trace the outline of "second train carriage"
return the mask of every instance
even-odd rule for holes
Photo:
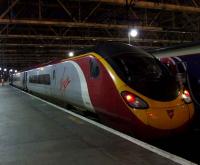
[[[51,63],[29,70],[15,74],[13,80],[13,85],[44,95],[64,101],[74,106],[97,114],[101,120],[110,126],[122,131],[138,135],[141,137],[150,137],[159,134],[164,134],[173,131],[177,131],[188,125],[194,114],[194,108],[189,93],[178,87],[176,80],[166,67],[151,55],[139,49],[129,45],[116,43],[107,43],[98,45],[92,49],[82,52],[79,56],[63,60],[55,63]]]

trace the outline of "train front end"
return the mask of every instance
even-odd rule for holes
[[[139,121],[136,127],[135,128],[137,132],[140,136],[144,137],[145,136],[148,138],[152,138],[164,136],[169,135],[174,135],[178,133],[183,132],[187,129],[188,129],[189,124],[194,114],[194,107],[190,97],[187,90],[181,91],[180,90],[179,94],[176,99],[175,99],[171,101],[157,101],[147,97],[143,96],[132,89],[128,87],[125,86],[121,88],[121,96],[123,99],[127,107],[131,112]]]
[[[155,136],[159,136],[167,133],[167,134],[183,130],[187,127],[192,118],[194,114],[194,107],[188,90],[181,88],[172,73],[153,56],[139,49],[133,47],[129,45],[127,45],[122,48],[116,47],[119,51],[116,50],[110,53],[112,54],[107,60],[112,66],[113,70],[112,76],[114,79],[113,80],[118,91],[124,106],[127,111],[131,112],[132,116],[132,120],[134,124],[132,126],[135,131],[145,135],[147,134],[151,137],[155,135]]]

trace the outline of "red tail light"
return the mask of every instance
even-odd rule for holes
[[[191,103],[192,101],[190,94],[188,90],[184,90],[182,94],[182,99],[187,103]]]
[[[148,108],[148,104],[143,100],[137,96],[129,92],[125,91],[121,92],[121,94],[123,98],[128,105],[133,108],[141,109],[145,109]]]
[[[184,89],[184,93],[186,96],[190,96],[190,95],[189,91],[185,90]]]
[[[130,103],[134,103],[136,99],[134,95],[128,94],[126,96],[125,94],[125,99]]]

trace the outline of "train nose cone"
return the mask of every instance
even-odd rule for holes
[[[148,110],[147,115],[148,124],[152,127],[154,128],[166,130],[169,129],[175,129],[180,127],[187,123],[190,119],[190,113],[187,106],[185,105],[181,105],[179,106],[164,108],[153,108],[150,110]]]

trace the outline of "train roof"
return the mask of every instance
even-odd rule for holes
[[[103,57],[105,59],[109,58],[116,55],[117,54],[121,54],[125,52],[127,53],[130,52],[134,52],[134,53],[136,56],[135,52],[139,52],[140,56],[142,51],[142,54],[146,54],[146,52],[141,49],[138,48],[132,45],[124,43],[114,42],[106,42],[104,43],[98,44],[95,46],[94,46],[80,50],[75,51],[74,53],[75,57],[78,57],[80,55],[81,55],[89,53],[96,53]],[[56,64],[60,62],[66,61],[72,58],[65,58],[63,59],[57,59],[50,61],[46,63],[41,64],[31,67],[28,68],[22,71],[24,71],[29,70],[42,67],[49,65]]]
[[[114,56],[117,54],[120,54],[126,52],[126,53],[129,52],[143,52],[144,54],[148,53],[144,51],[143,50],[136,47],[132,45],[124,43],[116,42],[106,42],[104,43],[98,44],[95,46],[81,50],[76,52],[75,54],[79,55],[87,53],[94,52],[98,54],[104,58],[106,59],[106,58]],[[137,55],[136,53],[135,55]]]
[[[196,42],[192,42],[181,44],[176,45],[168,47],[162,48],[151,50],[152,52],[157,51],[173,50],[184,48],[186,48],[200,46],[200,41],[194,41]]]
[[[159,49],[155,49],[148,52],[156,56],[161,57],[166,57],[181,56],[185,55],[200,54],[200,41],[195,41],[197,42],[191,42],[186,44],[182,44],[170,47],[161,48]]]

